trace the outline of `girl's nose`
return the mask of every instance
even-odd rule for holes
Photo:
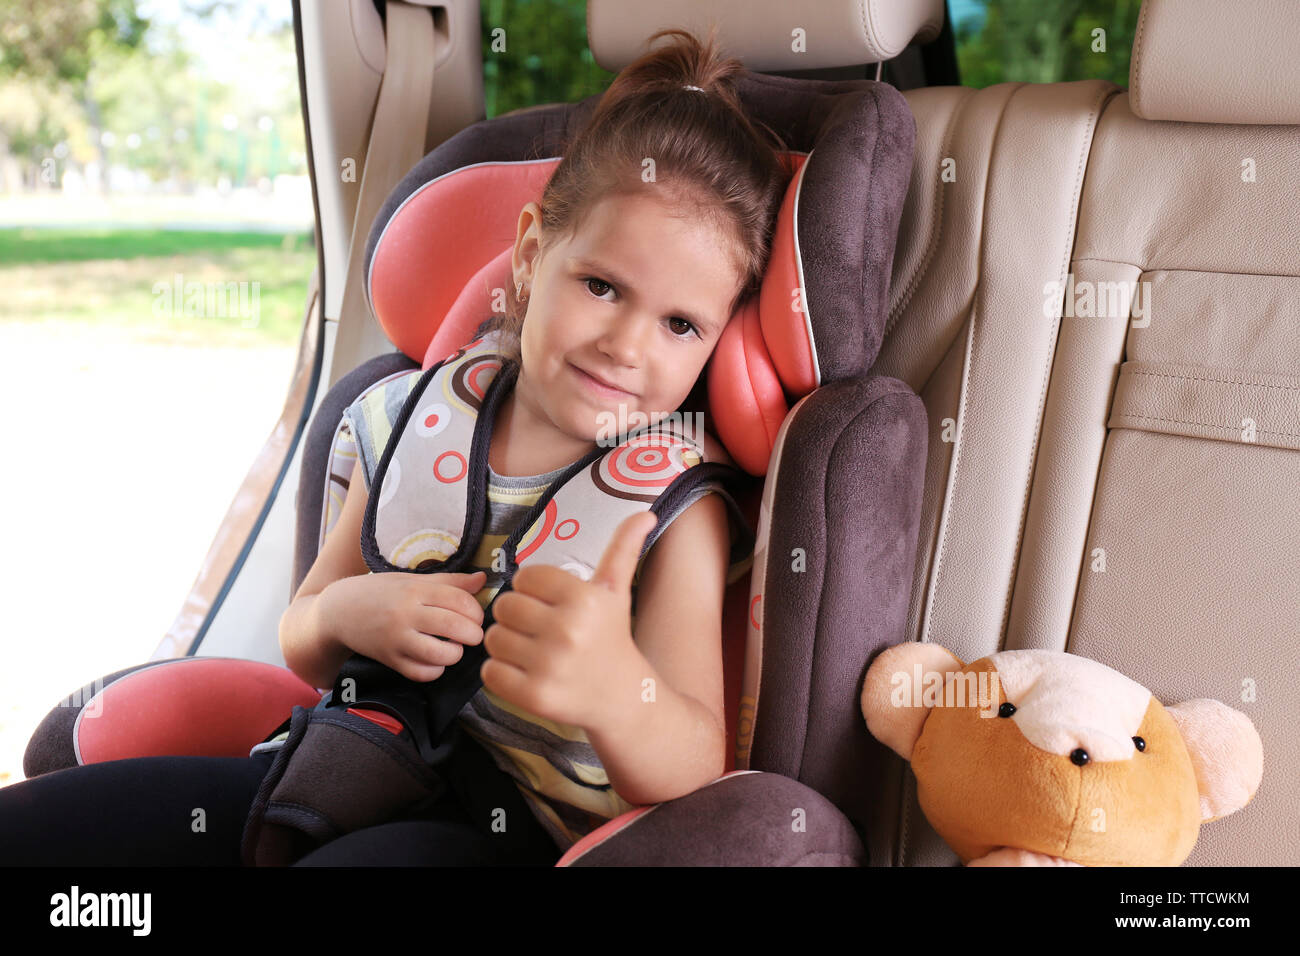
[[[601,351],[609,357],[611,361],[624,366],[637,367],[641,365],[645,347],[645,323],[630,320],[611,323],[599,340],[598,345]]]

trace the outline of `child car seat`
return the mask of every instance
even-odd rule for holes
[[[733,317],[706,369],[711,423],[736,464],[767,482],[754,482],[741,504],[758,533],[751,578],[731,582],[723,615],[730,772],[692,795],[618,816],[573,846],[560,863],[866,863],[860,832],[867,816],[853,797],[880,755],[857,713],[858,686],[873,653],[902,639],[917,535],[927,429],[923,403],[901,380],[865,376],[881,345],[895,237],[910,174],[914,123],[901,94],[880,82],[793,79],[746,72],[737,86],[744,107],[785,139],[790,179],[760,294]],[[381,209],[366,244],[366,292],[375,317],[400,351],[372,358],[341,379],[323,398],[308,430],[300,481],[293,586],[295,592],[339,511],[352,463],[339,446],[341,412],[365,391],[402,372],[430,367],[462,345],[491,308],[492,290],[506,287],[518,210],[538,198],[570,135],[595,105],[593,98],[480,121],[440,145],[407,174]],[[85,707],[55,709],[37,731],[24,762],[29,776],[78,763],[163,752],[242,755],[280,725],[292,707],[313,707],[320,695],[283,668],[232,659],[183,658],[127,669],[82,690]],[[261,706],[232,707],[228,689],[248,685],[248,674],[269,681],[253,694]]]

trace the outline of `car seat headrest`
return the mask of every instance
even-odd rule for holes
[[[1130,66],[1130,109],[1142,119],[1227,124],[1300,125],[1300,4],[1287,0],[1144,0],[1137,24]]]
[[[738,466],[755,475],[764,474],[780,426],[791,404],[823,384],[867,372],[879,352],[887,311],[888,286],[899,220],[910,177],[915,124],[906,102],[894,87],[870,81],[819,81],[745,73],[739,77],[738,92],[745,109],[774,129],[791,149],[784,158],[792,175],[777,220],[769,262],[758,293],[732,316],[706,368],[709,402],[707,421]],[[503,307],[519,213],[526,201],[537,201],[561,157],[564,143],[600,98],[595,96],[575,104],[558,104],[476,123],[446,141],[421,160],[390,194],[371,228],[365,251],[366,296],[376,318],[395,346],[427,369],[470,340],[482,321]]]
[[[773,72],[842,67],[876,63],[895,58],[911,41],[928,42],[939,34],[945,14],[945,0],[805,0],[797,4],[784,0],[662,0],[652,3],[629,4],[624,0],[587,0],[587,38],[593,58],[604,69],[616,73],[646,51],[645,39],[661,29],[681,26],[703,36],[711,22],[717,22],[719,44],[755,72]]]

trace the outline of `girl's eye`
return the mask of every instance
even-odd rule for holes
[[[592,277],[588,277],[585,281],[589,291],[598,298],[603,298],[608,291],[612,291],[612,286],[602,280]],[[602,288],[606,291],[592,291],[593,284]]]
[[[688,321],[679,317],[674,317],[669,321],[680,323],[686,327],[681,333],[682,336],[695,332],[695,327]]]
[[[605,281],[595,277],[584,277],[583,281],[589,291],[598,298],[602,298],[609,293],[613,291],[613,287]],[[689,334],[699,335],[694,325],[690,322],[680,317],[672,317],[669,321],[679,323],[686,328],[681,328],[676,337],[682,338]]]

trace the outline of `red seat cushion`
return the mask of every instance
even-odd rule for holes
[[[104,687],[80,711],[73,734],[75,752],[81,764],[146,756],[183,755],[244,757],[290,716],[293,706],[315,707],[322,695],[286,668],[260,662],[223,658],[191,657],[165,661],[129,674]]]

